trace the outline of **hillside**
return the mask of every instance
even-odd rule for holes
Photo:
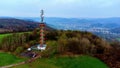
[[[19,32],[30,31],[34,30],[34,29],[39,27],[39,23],[37,22],[29,21],[23,20],[12,18],[0,18],[0,33],[13,32]],[[46,29],[51,30],[49,29],[53,29],[48,26],[46,26]]]
[[[48,45],[46,50],[41,53],[42,59],[45,58],[49,58],[64,55],[72,56],[77,55],[87,55],[91,56],[96,57],[106,63],[110,68],[114,67],[119,68],[120,62],[118,59],[119,58],[119,54],[120,48],[118,43],[112,43],[112,47],[109,43],[97,36],[92,33],[84,31],[66,30],[52,30],[54,29],[48,26],[52,26],[54,27],[54,25],[58,25],[58,23],[64,25],[65,22],[61,23],[61,22],[65,20],[63,20],[57,23],[57,22],[52,21],[51,23],[55,24],[53,25],[47,25],[51,22],[47,20],[48,24],[47,22],[46,30],[49,30],[45,32],[46,34],[46,35],[45,39],[47,40],[46,43]],[[19,34],[18,33],[14,33],[9,35],[10,34],[1,34],[0,37],[1,42],[0,43],[0,50],[7,52],[11,52],[11,53],[16,55],[18,56],[28,48],[39,43],[39,29],[34,29],[36,28],[40,25],[39,24],[38,22],[34,22],[31,20],[23,20],[11,18],[2,18],[0,23],[1,27],[1,31],[9,32],[9,31],[12,32],[29,31],[34,30],[33,32],[27,33],[23,33],[23,32]],[[68,19],[66,19],[66,23],[67,24],[69,24],[69,22],[67,22]],[[102,24],[97,24],[95,25],[99,26]],[[75,20],[74,20],[72,24],[74,24]],[[81,23],[78,23],[74,25],[77,25]],[[39,62],[39,60],[35,60],[38,62]],[[28,68],[29,66],[29,64],[27,64]],[[73,64],[73,66],[75,65],[77,64]],[[73,26],[76,28],[78,27]],[[82,23],[85,24],[85,23],[86,22]],[[64,26],[64,27],[67,26],[67,25]],[[73,61],[68,61],[71,62]],[[50,20],[52,20],[51,18]],[[51,29],[52,31],[50,31]],[[98,34],[100,34],[99,32]],[[114,53],[114,57],[113,55]],[[30,65],[32,65],[31,63]],[[24,66],[26,67],[26,65]],[[57,67],[59,67],[58,65]],[[55,26],[56,27],[58,26]],[[116,46],[117,45],[119,46]],[[117,63],[114,63],[115,62]],[[54,67],[54,64],[53,65]],[[34,68],[34,65],[33,66]]]
[[[94,57],[96,57],[106,63],[102,65],[108,64],[106,65],[109,66],[111,68],[116,67],[114,68],[119,68],[120,63],[119,63],[120,61],[118,60],[120,55],[119,54],[118,52],[120,51],[120,44],[116,43],[112,43],[112,45],[107,42],[99,37],[89,32],[77,31],[73,31],[67,30],[69,31],[59,30],[55,30],[53,31],[48,31],[44,32],[46,33],[47,42],[46,40],[47,47],[45,51],[39,52],[37,53],[40,53],[42,58],[40,60],[38,59],[34,62],[36,63],[32,62],[29,66],[29,64],[26,64],[20,67],[14,67],[17,68],[21,68],[21,67],[25,68],[29,68],[30,65],[34,67],[34,65],[35,64],[36,64],[35,66],[38,66],[39,68],[39,62],[43,60],[45,58],[51,59],[54,58],[55,56],[55,58],[63,56],[68,56],[68,60],[66,60],[66,64],[68,62],[72,62],[75,60],[77,63],[76,63],[72,65],[72,67],[77,65],[79,67],[77,59],[73,58],[73,61],[71,59],[75,56],[88,55]],[[33,32],[27,33],[19,33],[21,34],[15,33],[17,34],[12,34],[3,38],[2,38],[0,48],[1,50],[6,52],[10,52],[18,56],[22,53],[28,48],[39,43],[39,30],[34,30]],[[62,62],[59,64],[58,62],[56,62],[58,59],[55,61],[54,60],[54,59],[50,61],[54,63],[54,62],[58,63],[58,65],[61,65]],[[84,61],[84,62],[89,63],[91,63],[90,66],[93,65],[91,61],[94,61],[92,60],[88,61]],[[49,64],[47,60],[46,62],[43,63],[43,67],[44,65],[45,64]],[[57,64],[52,64],[53,67],[50,68],[54,68],[54,66],[57,68],[58,66],[56,67],[55,65]],[[83,64],[80,65],[84,66],[88,66]],[[63,58],[60,59],[62,59],[61,61],[63,61]],[[83,60],[81,59],[79,58],[79,60]],[[97,64],[96,62],[96,66],[98,66]],[[2,35],[0,36],[3,37]],[[50,67],[45,67],[48,68]],[[60,67],[63,68],[65,67]],[[40,66],[42,66],[41,64]],[[116,46],[117,45],[119,46]],[[34,53],[34,50],[33,51]],[[69,59],[70,58],[70,61]],[[117,63],[114,63],[115,62]]]

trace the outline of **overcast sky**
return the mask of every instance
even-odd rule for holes
[[[40,14],[40,10],[43,9],[45,10],[45,16],[48,17],[66,17],[71,18],[69,17],[74,18],[95,18],[112,17],[120,17],[120,0],[0,0],[0,16],[10,16],[15,17],[13,16],[22,17],[38,17]]]

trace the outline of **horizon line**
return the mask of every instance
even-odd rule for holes
[[[73,18],[78,19],[96,19],[109,18],[120,18],[120,17],[61,17],[49,16],[45,16],[45,18],[64,18],[71,19],[71,18],[75,19]],[[30,16],[32,17],[26,16],[0,16],[0,18],[41,18],[37,16]]]

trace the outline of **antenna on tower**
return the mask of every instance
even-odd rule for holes
[[[45,22],[44,21],[44,10],[42,8],[41,13],[41,23]]]

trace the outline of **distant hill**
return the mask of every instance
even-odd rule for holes
[[[106,18],[67,18],[53,17],[45,17],[45,22],[48,24],[52,25],[52,27],[59,29],[67,29],[65,27],[67,26],[62,26],[64,25],[73,24],[76,26],[77,25],[86,25],[90,27],[95,27],[110,28],[115,28],[120,26],[120,17]],[[22,20],[32,21],[39,22],[40,20],[40,18],[38,17],[15,17]],[[68,26],[71,27],[71,28],[76,30],[77,29],[79,28],[77,26],[75,29],[73,25],[69,26],[71,25]],[[62,25],[60,24],[64,24]]]
[[[37,22],[25,20],[23,20],[12,18],[0,18],[0,33],[13,32],[19,32],[28,31],[32,31],[34,29],[39,27],[39,23]],[[48,26],[46,28],[47,29],[53,29]]]
[[[57,29],[68,30],[75,30],[86,31],[91,32],[97,35],[98,36],[99,36],[109,41],[117,38],[120,37],[120,17],[106,18],[68,18],[52,17],[45,17],[45,22],[51,26],[52,27]],[[37,22],[40,21],[40,18],[36,17],[26,17],[24,18],[17,18],[20,19],[29,21],[33,21]]]
[[[111,31],[116,33],[120,33],[120,27],[118,27],[111,30]]]

